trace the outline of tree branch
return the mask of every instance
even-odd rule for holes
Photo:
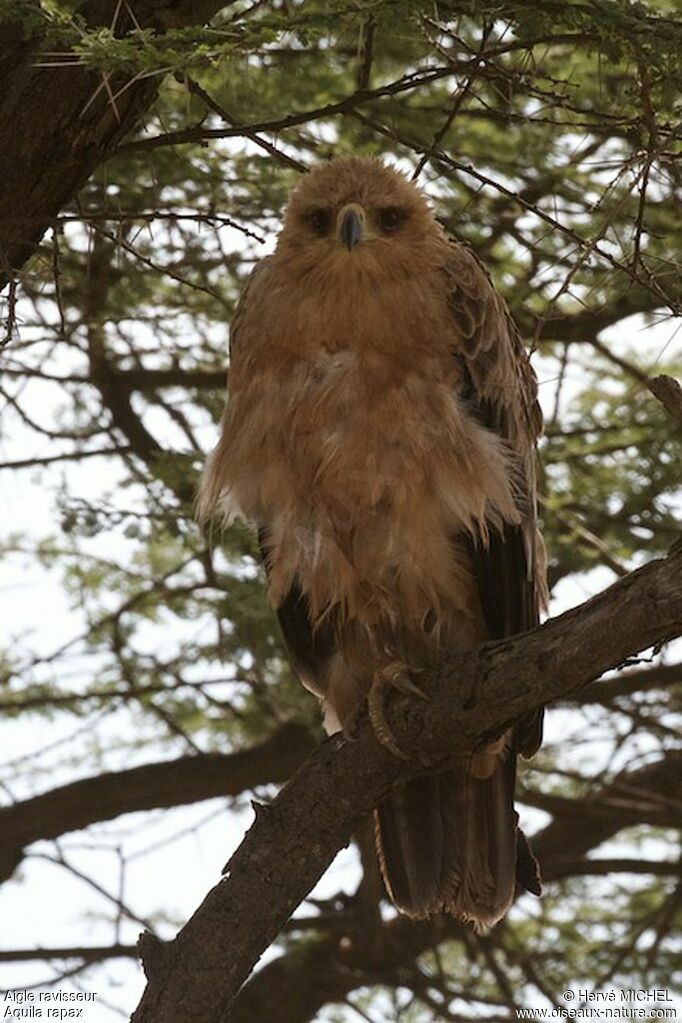
[[[230,1018],[231,1023],[245,1023],[266,1018],[271,1023],[308,1023],[328,1002],[340,1002],[350,993],[403,967],[413,966],[416,958],[443,941],[462,939],[462,926],[451,918],[441,917],[419,923],[403,917],[378,921],[377,928],[369,932],[356,894],[343,910],[290,921],[286,930],[306,932],[306,939],[263,967],[240,991]],[[551,881],[574,876],[623,872],[675,877],[680,872],[680,862],[620,859],[586,858],[585,854],[633,822],[618,812],[616,798],[624,799],[626,793],[649,791],[652,800],[666,793],[674,766],[666,759],[620,776],[597,793],[597,801],[611,804],[614,812],[595,827],[593,817],[588,828],[576,828],[574,816],[556,820],[533,837],[534,848],[542,854],[544,879]],[[78,959],[87,964],[117,957],[137,957],[136,946],[114,945],[10,950],[0,952],[0,962]],[[311,929],[320,935],[313,943],[308,936]]]
[[[153,961],[141,950],[150,982],[131,1020],[135,1023],[217,1023],[228,1017],[237,992],[259,958],[365,816],[395,784],[430,769],[443,768],[455,758],[488,743],[533,709],[573,692],[637,652],[682,635],[682,550],[650,563],[577,608],[528,633],[499,642],[485,644],[469,654],[448,660],[432,681],[431,700],[418,705],[398,694],[390,713],[390,725],[401,748],[414,759],[400,762],[378,743],[366,718],[360,723],[353,743],[336,736],[321,745],[270,806],[261,808],[244,841],[227,866],[225,877],[216,885],[172,943],[154,948]]]
[[[44,68],[39,66],[43,40],[30,35],[20,20],[21,4],[15,16],[0,21],[0,75],[3,85],[0,101],[0,137],[6,140],[21,138],[21,144],[0,147],[0,287],[26,262],[54,218],[138,121],[155,97],[161,76],[132,77],[120,74],[99,73],[80,65]],[[163,32],[165,28],[205,23],[221,8],[228,5],[227,0],[170,0],[162,5],[146,0],[137,0],[133,18],[128,5],[109,0],[88,0],[77,12],[92,28],[108,26],[119,38],[137,26]]]
[[[245,986],[228,1017],[231,1023],[250,1023],[255,1020],[267,1020],[271,1023],[306,1023],[317,1018],[321,1009],[330,1002],[342,1002],[353,990],[385,980],[388,984],[394,979],[396,970],[413,966],[416,958],[437,943],[462,936],[463,926],[452,918],[442,917],[421,921],[400,916],[381,923],[380,936],[369,948],[361,932],[348,930],[342,935],[333,933],[317,941],[298,944],[287,954],[280,956],[269,963]]]
[[[286,724],[260,744],[236,753],[189,756],[170,762],[160,762],[118,772],[101,774],[66,785],[0,810],[0,828],[3,838],[0,856],[0,881],[7,879],[21,860],[26,846],[40,839],[50,839],[129,812],[187,804],[219,796],[235,795],[260,785],[285,781],[302,763],[314,745],[311,735],[301,726]]]
[[[18,949],[0,950],[0,962],[18,962],[79,959],[84,963],[93,963],[115,958],[135,958],[139,954],[136,946],[117,944],[98,946],[72,946],[52,948]]]
[[[441,942],[466,937],[460,924],[449,917],[436,917],[429,921],[413,921],[403,917],[379,921],[380,932],[368,934],[356,912],[354,917],[341,916],[316,943],[296,944],[257,972],[240,991],[229,1019],[231,1023],[248,1023],[252,1020],[268,1019],[268,1023],[309,1023],[330,1000],[342,1001],[345,996],[364,986],[375,983],[381,974],[389,975],[399,967],[413,966],[416,958]],[[552,822],[532,837],[533,848],[542,859],[543,877],[547,881],[588,874],[602,875],[608,872],[632,872],[675,877],[680,871],[680,862],[585,858],[587,854],[632,822],[627,814],[621,814],[615,800],[619,797],[625,811],[625,793],[648,791],[651,801],[668,792],[675,762],[665,759],[627,773],[600,789],[595,797],[599,802],[611,802],[613,810],[611,817],[589,818],[589,827],[577,827],[574,814]],[[575,800],[575,805],[584,806],[584,800]]]
[[[682,768],[682,753],[671,751],[663,758],[634,771],[625,773],[587,798],[568,802],[571,806],[560,805],[556,801],[549,811],[562,813],[533,838],[533,849],[543,866],[543,876],[547,881],[573,874],[571,865],[622,829],[642,821],[643,815],[631,813],[631,804],[637,800],[641,810],[646,811],[657,806],[663,811],[668,805],[668,816],[664,823],[675,827],[679,821],[679,809],[673,814],[673,799],[671,795],[671,778],[678,777]],[[589,819],[589,827],[578,826],[578,815],[575,811],[577,804],[585,807],[584,817]],[[608,804],[609,812],[603,810]]]
[[[583,706],[589,703],[607,705],[618,698],[656,689],[663,689],[679,684],[682,680],[682,663],[660,664],[638,670],[631,670],[618,677],[598,682],[588,686],[575,696],[571,702],[577,703]]]

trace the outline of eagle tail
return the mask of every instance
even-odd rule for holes
[[[515,896],[516,885],[540,895],[540,881],[537,863],[524,836],[518,828],[513,802],[515,755],[508,751],[506,756],[496,758],[492,771],[487,777],[478,777],[471,773],[470,760],[438,775],[415,779],[391,793],[375,812],[375,830],[378,855],[385,884],[392,901],[406,915],[421,918],[443,911],[481,928],[495,924],[508,910]]]

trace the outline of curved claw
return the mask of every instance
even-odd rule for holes
[[[374,680],[381,676],[386,685],[396,689],[404,694],[415,696],[426,701],[430,701],[431,697],[415,683],[411,676],[424,669],[410,669],[402,662],[397,661],[391,663],[385,668],[375,673]]]
[[[431,699],[411,678],[411,673],[418,669],[409,670],[403,662],[396,661],[375,672],[367,698],[367,708],[371,724],[378,741],[398,758],[404,760],[410,759],[401,749],[386,719],[385,708],[386,691],[394,689],[405,694],[425,700]]]
[[[341,733],[346,741],[352,743],[357,741],[357,733],[359,725],[365,713],[365,708],[364,704],[360,704],[356,709],[349,714],[343,721]]]

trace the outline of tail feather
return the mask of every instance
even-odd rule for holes
[[[525,839],[518,829],[513,803],[514,775],[514,753],[508,750],[507,755],[497,758],[490,774],[483,778],[474,776],[469,761],[438,775],[415,779],[390,795],[374,813],[378,854],[385,883],[390,896],[400,910],[410,916],[423,917],[445,912],[482,926],[491,926],[506,913],[514,899],[517,883],[539,894],[537,866]]]
[[[445,838],[443,817],[440,811],[440,777],[418,778],[393,792],[375,811],[375,834],[381,869],[391,899],[398,908],[410,915],[421,916],[438,900],[440,888],[440,871],[434,868],[443,861],[445,854],[444,844]]]

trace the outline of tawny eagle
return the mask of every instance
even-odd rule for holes
[[[293,665],[305,686],[321,699],[327,731],[347,727],[375,685],[424,680],[443,656],[535,626],[545,593],[543,548],[536,521],[535,448],[541,425],[534,374],[507,308],[481,264],[466,246],[447,237],[417,186],[375,158],[336,159],[309,172],[291,194],[274,254],[257,263],[239,303],[232,324],[228,400],[219,443],[206,466],[199,497],[200,516],[241,517],[257,526],[267,572],[269,598],[277,612]],[[394,791],[375,811],[377,847],[387,891],[398,909],[417,918],[444,911],[481,925],[492,924],[508,910],[518,886],[539,893],[538,869],[518,825],[513,803],[516,755],[535,753],[541,738],[541,715],[536,715],[442,774],[421,777]]]

